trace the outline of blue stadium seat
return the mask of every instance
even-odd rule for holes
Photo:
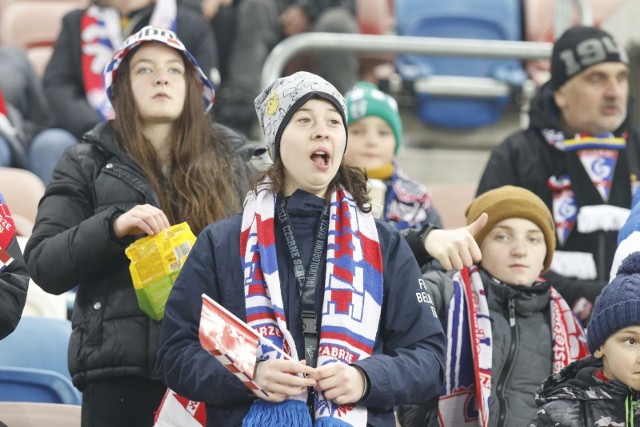
[[[81,405],[81,399],[79,391],[74,387],[69,379],[56,372],[46,370],[16,367],[4,367],[0,366],[0,401],[23,402],[32,402],[55,403],[77,405]]]
[[[65,319],[57,319],[42,317],[36,317],[24,316],[20,321],[15,331],[0,342],[0,366],[29,368],[53,371],[70,380],[70,375],[68,369],[68,345],[71,332],[71,322]]]
[[[396,31],[399,35],[433,37],[499,40],[522,40],[521,5],[519,0],[395,0]],[[454,76],[447,83],[483,84],[490,80],[518,86],[522,84],[527,77],[519,60],[489,59],[439,56],[399,55],[396,62],[396,67],[399,73],[405,80],[414,81],[424,80],[434,76]],[[472,128],[490,124],[498,120],[504,107],[510,100],[510,93],[493,98],[453,97],[429,93],[429,89],[421,90],[427,86],[422,81],[422,85],[415,84],[417,100],[418,115],[424,122],[438,126],[458,128]],[[459,79],[465,77],[474,79]]]
[[[71,324],[68,320],[43,317],[23,316],[15,331],[0,342],[0,401],[15,401],[61,403],[77,405],[81,403],[81,393],[73,386],[68,369],[68,345],[71,332]]]

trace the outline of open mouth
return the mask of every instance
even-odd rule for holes
[[[329,163],[330,156],[329,155],[326,151],[322,150],[316,150],[318,151],[314,151],[310,157],[314,164],[321,167],[327,167]]]

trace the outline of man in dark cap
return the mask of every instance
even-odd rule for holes
[[[640,164],[638,134],[629,132],[630,119],[628,115],[629,93],[628,81],[629,71],[627,54],[608,33],[598,28],[580,26],[568,29],[554,44],[551,61],[551,79],[541,87],[532,101],[529,128],[516,132],[494,150],[487,164],[478,188],[478,194],[508,184],[527,188],[539,196],[553,213],[557,234],[558,248],[548,276],[582,320],[588,320],[595,297],[607,281],[616,245],[617,231],[624,222],[631,206],[632,191],[638,186],[637,177]]]

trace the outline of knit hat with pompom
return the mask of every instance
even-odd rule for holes
[[[622,263],[614,280],[603,289],[597,299],[594,308],[591,321],[588,325],[587,336],[587,342],[589,350],[592,354],[605,342],[608,337],[619,330],[629,326],[640,325],[640,252],[632,252]]]

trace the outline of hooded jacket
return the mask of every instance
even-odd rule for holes
[[[102,122],[84,137],[82,143],[74,145],[67,150],[55,169],[53,179],[40,203],[35,226],[25,250],[25,257],[31,277],[48,293],[61,294],[77,286],[77,292],[72,317],[72,333],[69,346],[69,367],[74,385],[81,390],[88,382],[102,378],[120,376],[139,376],[156,379],[155,364],[160,322],[151,320],[139,308],[128,268],[129,262],[125,254],[125,248],[136,239],[130,235],[120,240],[113,233],[113,222],[117,216],[139,204],[148,204],[159,207],[159,200],[147,178],[134,161],[118,147],[110,122]],[[242,144],[245,140],[235,134],[233,141],[241,163],[248,161],[252,149]],[[249,188],[243,178],[243,166],[235,167],[242,187],[237,189],[240,195]],[[216,129],[223,135],[231,136],[231,131],[216,124]]]
[[[572,363],[557,373],[546,378],[536,392],[535,401],[539,408],[538,412],[529,425],[531,427],[555,426],[572,427],[597,426],[622,426],[631,427],[631,424],[626,424],[626,416],[633,414],[633,425],[640,426],[640,404],[638,400],[640,395],[621,382],[614,380],[604,381],[594,376],[602,367],[602,360],[590,356]],[[632,404],[628,415],[626,409],[626,403]]]
[[[240,252],[240,235],[242,215],[211,224],[201,233],[175,284],[167,303],[158,356],[159,370],[166,384],[179,394],[191,400],[206,402],[208,427],[239,427],[255,398],[242,383],[199,344],[198,332],[203,293],[216,300],[240,319],[246,319],[244,280]],[[376,427],[395,427],[393,406],[401,402],[421,403],[437,395],[443,378],[444,336],[440,325],[422,295],[424,290],[418,280],[420,272],[407,245],[392,226],[376,219],[383,262],[384,279],[382,311],[372,356],[356,361],[370,379],[370,390],[361,402],[368,410],[368,425]],[[275,234],[278,262],[287,327],[292,334],[299,354],[304,354],[304,340],[302,330],[300,295],[283,233],[278,226]],[[314,241],[314,235],[323,207],[323,200],[299,189],[291,197],[286,206],[302,259],[309,259]],[[317,286],[315,294],[316,313],[322,313],[324,286]],[[322,263],[318,276],[325,278],[325,269]]]

